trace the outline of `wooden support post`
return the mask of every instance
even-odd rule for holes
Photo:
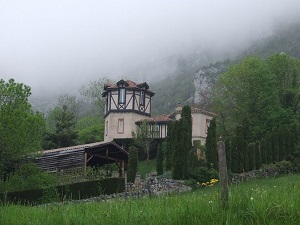
[[[86,174],[87,160],[87,154],[85,151],[84,156],[84,175],[86,178]]]
[[[122,161],[121,162],[121,173],[122,177],[125,177],[125,164],[124,160]]]
[[[221,207],[224,209],[228,208],[228,182],[227,167],[226,158],[225,147],[225,143],[222,141],[218,141],[218,152],[219,166],[219,170],[221,189]]]

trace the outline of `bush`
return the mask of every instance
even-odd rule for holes
[[[4,182],[3,183],[3,187],[1,184],[0,192],[3,192],[8,191],[8,192],[25,190],[34,189],[39,189],[48,187],[54,184],[55,182],[55,178],[53,175],[43,171],[39,166],[33,163],[26,163],[28,164],[23,164],[18,168],[14,174],[10,174],[10,176],[8,180]]]
[[[138,156],[137,149],[133,146],[132,145],[129,149],[128,170],[127,168],[127,181],[133,183],[135,182],[135,179],[138,167]]]
[[[8,201],[13,203],[30,204],[36,204],[57,201],[69,200],[82,199],[98,196],[101,194],[109,194],[123,192],[125,189],[125,178],[108,178],[101,180],[91,181],[76,183],[66,185],[56,186],[40,189],[26,190],[15,192],[0,193],[0,201],[4,202]]]
[[[199,167],[193,170],[189,170],[188,177],[189,175],[189,179],[188,183],[193,187],[196,187],[196,185],[199,181],[199,183],[204,183],[209,181],[212,179],[217,179],[219,178],[219,174],[218,171],[213,168],[201,167]]]

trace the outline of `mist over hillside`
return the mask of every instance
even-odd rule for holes
[[[211,105],[210,98],[211,88],[217,80],[219,75],[225,72],[229,66],[236,63],[248,55],[256,55],[265,58],[273,54],[284,52],[296,58],[300,58],[300,23],[294,23],[287,26],[278,28],[269,36],[255,41],[249,44],[249,48],[240,51],[239,53],[232,57],[215,62],[212,59],[207,65],[203,65],[203,61],[196,56],[198,55],[191,55],[191,57],[183,59],[178,65],[177,69],[174,71],[173,75],[156,82],[151,83],[151,87],[156,94],[153,100],[153,114],[169,113],[174,109],[177,103],[194,105],[207,110],[211,110]]]

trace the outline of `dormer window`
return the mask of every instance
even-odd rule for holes
[[[146,92],[142,91],[140,93],[140,100],[139,104],[142,106],[146,105],[145,104],[145,93]]]
[[[118,100],[119,104],[124,104],[126,99],[126,93],[125,88],[120,88],[119,91],[119,99]]]

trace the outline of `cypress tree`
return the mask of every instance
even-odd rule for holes
[[[258,141],[256,141],[255,146],[255,165],[256,163],[255,169],[260,169],[262,165],[262,160],[261,153],[260,149],[261,151],[261,143]]]
[[[161,144],[158,144],[157,150],[156,163],[156,167],[157,175],[162,175],[163,173],[163,152],[161,146]]]
[[[249,144],[246,149],[246,152],[244,156],[244,172],[246,172],[250,171],[250,161],[249,163],[250,157],[250,153],[251,149],[249,148],[251,148],[250,144]]]
[[[231,143],[229,139],[225,140],[225,148],[226,154],[227,168],[230,172],[231,170],[231,160],[232,162],[231,155]]]
[[[207,131],[206,146],[206,157],[207,167],[210,168],[215,168],[217,171],[218,169],[218,156],[217,147],[216,128],[216,121],[214,117],[210,122],[210,124]]]
[[[272,159],[273,157],[273,162],[278,162],[279,160],[279,153],[278,138],[278,134],[277,129],[273,129],[272,133],[271,142],[273,156]]]
[[[245,146],[243,136],[243,127],[240,125],[239,124],[236,128],[236,148],[237,166],[237,172],[243,172],[244,170],[244,166],[245,162],[244,158],[245,154]]]
[[[266,134],[266,151],[267,159],[266,163],[272,163],[273,161],[272,143],[272,139],[271,134],[272,133],[268,132]]]
[[[192,150],[192,121],[191,110],[190,106],[184,106],[182,109],[181,117],[182,123],[181,127],[181,131],[180,133],[182,137],[182,140],[183,148],[181,149],[182,153],[182,160],[184,160],[184,165],[183,163],[184,168],[183,169],[184,177],[188,176],[187,175],[188,165],[188,161],[189,155]]]
[[[266,164],[267,162],[266,146],[266,142],[265,138],[262,138],[261,142],[260,143],[260,148],[261,158],[262,164]]]
[[[175,179],[183,179],[185,175],[184,170],[184,164],[187,162],[184,162],[184,155],[182,149],[182,136],[180,135],[182,123],[182,120],[178,120],[180,121],[175,121],[173,131],[173,148],[172,167],[172,178]]]
[[[174,144],[173,140],[175,139],[174,134],[174,122],[172,122],[168,124],[168,135],[166,141],[166,146],[164,145],[162,146],[165,146],[165,151],[166,167],[166,171],[171,171],[172,167],[172,160],[173,154],[172,156],[174,149]]]
[[[231,150],[231,156],[232,154],[231,161],[231,172],[236,173],[240,172],[239,171],[238,164],[238,158],[239,160],[237,148],[236,145],[237,147],[236,141],[237,143],[237,137],[235,137],[231,143],[232,143],[230,148]]]
[[[283,129],[279,129],[278,134],[278,143],[279,157],[279,161],[280,161],[284,160],[286,156],[285,141],[285,128],[281,128]]]
[[[134,183],[135,181],[136,174],[138,169],[138,154],[137,149],[133,146],[132,145],[129,149],[128,170],[127,168],[127,182],[129,182]]]
[[[249,143],[248,145],[248,149],[249,165],[249,171],[251,171],[255,169],[256,162],[255,161],[255,144],[253,143]]]

